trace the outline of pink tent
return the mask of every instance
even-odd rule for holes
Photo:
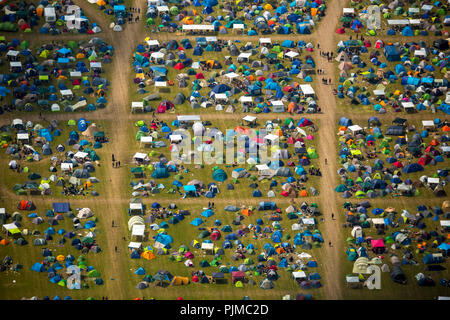
[[[384,240],[382,239],[378,239],[376,240],[371,240],[372,247],[375,248],[383,248],[385,247],[384,242]]]
[[[305,138],[309,140],[314,140],[314,136],[310,135],[309,135]]]

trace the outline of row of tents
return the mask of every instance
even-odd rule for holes
[[[61,111],[70,112],[83,110],[92,111],[106,106],[109,81],[104,77],[105,65],[111,63],[115,49],[100,38],[93,38],[87,41],[67,41],[64,45],[44,44],[36,48],[31,47],[27,40],[21,41],[15,38],[10,41],[0,41],[0,56],[4,64],[8,64],[9,71],[0,75],[0,94],[8,105],[22,111],[33,111],[40,110],[57,112]]]
[[[437,285],[433,277],[439,277],[439,285],[447,286],[447,279],[443,278],[442,273],[437,274],[432,271],[441,271],[446,269],[443,265],[450,249],[447,237],[450,212],[449,201],[444,201],[441,207],[437,206],[432,207],[422,204],[418,206],[414,213],[413,209],[407,209],[397,210],[392,207],[382,208],[374,207],[368,200],[356,203],[346,202],[343,206],[345,213],[346,223],[351,231],[346,241],[347,245],[346,254],[349,261],[353,262],[353,270],[347,276],[347,283],[352,286],[362,284],[371,272],[368,268],[372,265],[378,265],[381,269],[381,276],[388,272],[392,281],[401,284],[406,284],[413,279],[407,276],[403,270],[411,269],[418,270],[417,266],[421,265],[421,272],[414,276],[418,286],[432,286]]]
[[[268,197],[274,197],[281,186],[280,194],[285,197],[311,196],[317,196],[318,192],[314,187],[298,189],[293,186],[298,181],[306,186],[310,176],[321,176],[320,170],[315,168],[311,162],[318,158],[316,149],[313,144],[314,136],[311,132],[315,126],[309,118],[300,119],[296,126],[292,118],[288,118],[283,122],[275,122],[269,121],[258,131],[247,127],[239,126],[224,133],[210,123],[195,121],[188,124],[181,123],[177,120],[170,125],[165,123],[146,125],[144,121],[139,121],[135,124],[140,128],[136,135],[136,140],[140,141],[141,150],[134,155],[133,159],[137,166],[131,168],[132,177],[141,180],[131,183],[133,190],[132,196],[147,195],[151,193],[160,193],[165,189],[170,194],[176,194],[184,192],[184,197],[196,197],[203,195],[209,198],[214,197],[220,192],[219,187],[221,183],[226,182],[226,190],[233,192],[240,187],[243,181],[249,181],[253,197],[262,197],[260,181],[264,179],[272,179],[267,193]],[[242,144],[245,149],[235,152],[236,162],[247,165],[237,166],[230,171],[219,166],[211,167],[211,183],[206,184],[198,179],[183,183],[184,173],[180,165],[189,158],[187,148],[194,149],[198,153],[211,154],[215,149],[215,144],[219,143],[226,144],[229,141],[234,141],[233,145]],[[253,149],[263,151],[267,143],[271,144],[270,151],[267,147],[267,159],[262,159],[257,155],[250,157],[246,155]],[[147,153],[142,152],[146,145],[159,149],[162,147],[162,154],[153,149]],[[173,177],[170,187],[158,182],[159,179],[165,179]],[[208,137],[206,141],[197,144],[198,136]],[[151,180],[147,182],[142,179],[151,174]],[[298,157],[298,165],[293,158],[293,154]],[[169,156],[164,155],[167,147]]]
[[[82,188],[89,192],[94,196],[99,194],[95,191],[94,185],[100,181],[93,175],[100,160],[99,156],[95,150],[101,148],[108,140],[104,133],[94,124],[81,117],[78,121],[69,120],[67,124],[68,130],[56,120],[52,120],[46,128],[39,123],[25,122],[20,119],[13,119],[11,126],[2,126],[0,138],[2,145],[6,148],[5,152],[10,158],[8,166],[11,171],[19,173],[21,179],[25,174],[29,180],[23,182],[17,181],[13,188],[17,194],[44,195],[53,194],[52,187],[60,187],[65,190],[64,194],[68,195],[75,194],[80,194]],[[48,162],[49,176],[44,177],[36,171],[31,171],[32,166],[28,167],[28,162],[39,162],[41,161]],[[59,141],[66,134],[67,141],[56,145],[55,140]]]
[[[39,30],[39,34],[45,34],[56,35],[68,33],[80,34],[92,34],[101,32],[101,29],[95,22],[91,23],[89,19],[84,14],[80,7],[76,5],[71,1],[66,1],[49,3],[48,1],[39,1],[36,3],[16,2],[7,3],[2,8],[3,13],[0,22],[0,30],[7,32],[19,32],[30,33]]]
[[[357,107],[373,108],[374,112],[385,113],[389,111],[413,113],[423,111],[450,113],[450,98],[448,94],[448,56],[446,51],[449,47],[448,40],[440,39],[433,41],[424,41],[404,43],[389,43],[379,39],[374,43],[369,40],[354,40],[340,41],[337,46],[337,52],[335,60],[339,63],[340,76],[336,94],[338,98],[348,100],[351,105]],[[399,83],[404,89],[399,89]]]
[[[231,276],[231,282],[237,287],[257,284],[249,275],[262,277],[260,284],[261,289],[272,289],[275,283],[284,272],[276,270],[283,269],[291,273],[290,277],[303,289],[321,288],[319,273],[315,271],[319,263],[309,254],[305,252],[294,254],[295,259],[290,258],[290,249],[296,247],[301,250],[310,250],[313,242],[316,248],[323,242],[323,238],[314,221],[316,216],[321,215],[316,203],[309,205],[305,202],[298,207],[291,205],[285,211],[291,221],[298,222],[293,224],[287,230],[284,221],[282,226],[279,221],[263,221],[263,217],[257,219],[256,224],[244,224],[246,219],[263,212],[270,211],[277,215],[282,215],[281,211],[274,202],[262,202],[256,207],[243,207],[239,208],[231,205],[225,207],[225,211],[238,213],[232,224],[237,226],[224,225],[216,216],[214,208],[205,209],[200,213],[192,213],[194,219],[190,223],[192,228],[197,228],[201,231],[197,239],[192,240],[189,245],[183,244],[176,248],[172,248],[174,240],[168,233],[172,228],[173,218],[183,216],[179,223],[188,223],[183,221],[185,216],[192,215],[188,211],[178,209],[176,204],[169,205],[168,210],[170,218],[155,217],[150,215],[144,219],[139,216],[131,217],[128,224],[131,234],[130,251],[132,259],[142,258],[148,260],[161,259],[164,254],[173,262],[182,262],[188,269],[203,268],[199,271],[193,271],[190,276],[180,275],[178,280],[166,270],[154,276],[147,274],[145,266],[137,268],[134,273],[145,278],[137,285],[137,289],[144,289],[149,287],[149,283],[157,281],[156,285],[163,285],[164,280],[172,285],[186,285],[192,283],[211,284],[226,281],[226,273]],[[239,263],[231,266],[224,261],[225,250],[235,250],[231,257],[232,264]],[[253,242],[248,235],[254,234],[253,240],[270,238],[271,242],[266,241],[258,251],[258,242]],[[138,235],[138,229],[145,229],[150,224],[149,236],[144,238]],[[204,268],[215,268],[210,277],[203,272]],[[155,201],[150,207],[157,209],[162,207]],[[290,238],[290,229],[295,233],[295,237]],[[199,227],[198,220],[207,227]],[[178,243],[183,243],[184,239],[176,239]],[[145,242],[154,240],[153,244],[149,245]],[[252,256],[256,255],[261,250],[255,261]],[[246,239],[251,240],[246,245]],[[138,245],[132,241],[139,241]]]
[[[422,121],[423,130],[419,132],[417,127],[407,126],[406,119],[396,118],[391,126],[383,127],[378,117],[371,117],[368,122],[368,127],[363,128],[349,119],[342,116],[339,122],[339,154],[341,166],[338,171],[341,181],[340,185],[336,187],[335,191],[341,193],[342,198],[349,198],[353,196],[357,198],[370,198],[401,195],[408,196],[420,195],[424,186],[438,197],[446,195],[446,187],[448,183],[448,170],[444,166],[450,150],[446,145],[449,138],[448,133],[448,123],[439,119]],[[425,173],[420,178],[416,178],[419,172]]]
[[[227,34],[229,30],[234,31],[246,32],[249,36],[265,34],[290,34],[296,31],[300,34],[309,34],[314,27],[326,13],[325,1],[321,0],[308,1],[304,0],[295,0],[291,2],[284,1],[256,4],[251,4],[244,1],[234,1],[221,4],[222,14],[218,9],[218,0],[194,0],[193,3],[179,0],[167,2],[162,0],[149,0],[146,14],[146,25],[154,30],[156,26],[160,32],[173,32],[190,30]],[[198,28],[188,28],[193,25]]]
[[[147,38],[144,44],[138,45],[135,52],[133,65],[135,73],[134,82],[140,95],[146,95],[143,99],[132,103],[132,112],[151,112],[163,113],[170,109],[188,105],[193,109],[204,108],[214,108],[218,111],[233,113],[240,107],[243,112],[262,113],[276,112],[305,113],[317,113],[320,109],[316,101],[316,95],[311,85],[315,71],[315,63],[311,53],[314,46],[301,40],[297,42],[289,40],[274,44],[269,38],[261,39],[259,44],[247,43],[241,46],[239,41],[227,41],[198,37],[194,46],[189,39],[183,39],[179,44],[175,39],[163,43]],[[222,61],[208,59],[212,53],[227,51],[230,55]],[[179,89],[174,100],[166,102],[165,92],[171,92],[177,84]],[[163,100],[157,108],[154,103]]]

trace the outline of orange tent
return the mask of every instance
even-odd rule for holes
[[[154,254],[150,251],[146,251],[141,254],[141,258],[143,258],[147,260],[150,260],[155,258]]]
[[[285,251],[282,247],[278,247],[276,250],[277,253],[280,254],[285,253]]]
[[[44,8],[37,8],[36,10],[36,14],[40,17],[43,16]]]
[[[84,59],[85,57],[86,56],[82,53],[78,53],[76,56],[77,59]]]
[[[308,194],[306,190],[301,190],[299,195],[302,197],[304,197],[308,196]]]
[[[344,126],[340,126],[339,129],[339,131],[343,131],[346,132],[347,128]]]
[[[253,75],[249,75],[248,78],[248,80],[252,81],[256,80],[255,79]]]
[[[252,215],[255,213],[251,210],[247,209],[243,209],[242,212],[243,215],[248,216]]]
[[[317,8],[311,8],[311,16],[313,17],[317,14],[318,10]]]
[[[447,125],[446,125],[441,129],[445,132],[446,132],[450,131],[450,127]]]
[[[10,241],[6,239],[2,239],[0,242],[1,245],[7,245],[11,242]]]
[[[105,6],[106,4],[107,3],[103,0],[99,0],[99,2],[98,0],[96,4],[100,6]]]
[[[435,139],[433,139],[430,143],[430,145],[435,146],[439,145],[439,142]]]

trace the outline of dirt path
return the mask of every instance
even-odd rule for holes
[[[320,119],[321,123],[319,153],[321,158],[321,162],[323,177],[321,180],[320,195],[321,200],[320,205],[325,219],[324,224],[324,253],[320,262],[323,266],[326,274],[324,284],[327,299],[342,299],[341,284],[340,280],[342,276],[340,263],[341,245],[340,225],[337,220],[331,220],[331,212],[335,213],[336,217],[338,212],[337,207],[336,196],[334,192],[334,183],[336,180],[337,166],[335,154],[336,153],[335,134],[334,130],[337,119],[335,98],[332,92],[332,85],[325,85],[320,81],[321,76],[319,74],[316,81],[316,89],[324,114]],[[333,0],[327,9],[327,15],[321,22],[318,29],[314,34],[320,46],[321,50],[333,52],[335,47],[334,34],[342,8],[345,4],[345,0]],[[327,59],[320,56],[320,50],[315,49],[316,59],[317,68],[325,69],[325,77],[330,78],[335,81],[333,64],[327,62]],[[327,245],[330,241],[332,246]],[[328,164],[324,163],[326,158]]]

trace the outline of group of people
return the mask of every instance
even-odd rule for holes
[[[331,63],[334,54],[335,53],[331,52],[326,51],[328,52],[322,51],[320,49],[320,55],[325,58],[326,57],[329,63],[330,61]]]
[[[128,23],[133,23],[133,19],[135,23],[138,22],[139,22],[140,12],[140,8],[130,7],[129,9],[130,11],[128,19]],[[133,18],[133,13],[136,13],[136,16],[134,17]]]
[[[112,154],[112,164],[113,168],[119,168],[120,166],[120,161],[116,161],[115,158],[114,154]]]

